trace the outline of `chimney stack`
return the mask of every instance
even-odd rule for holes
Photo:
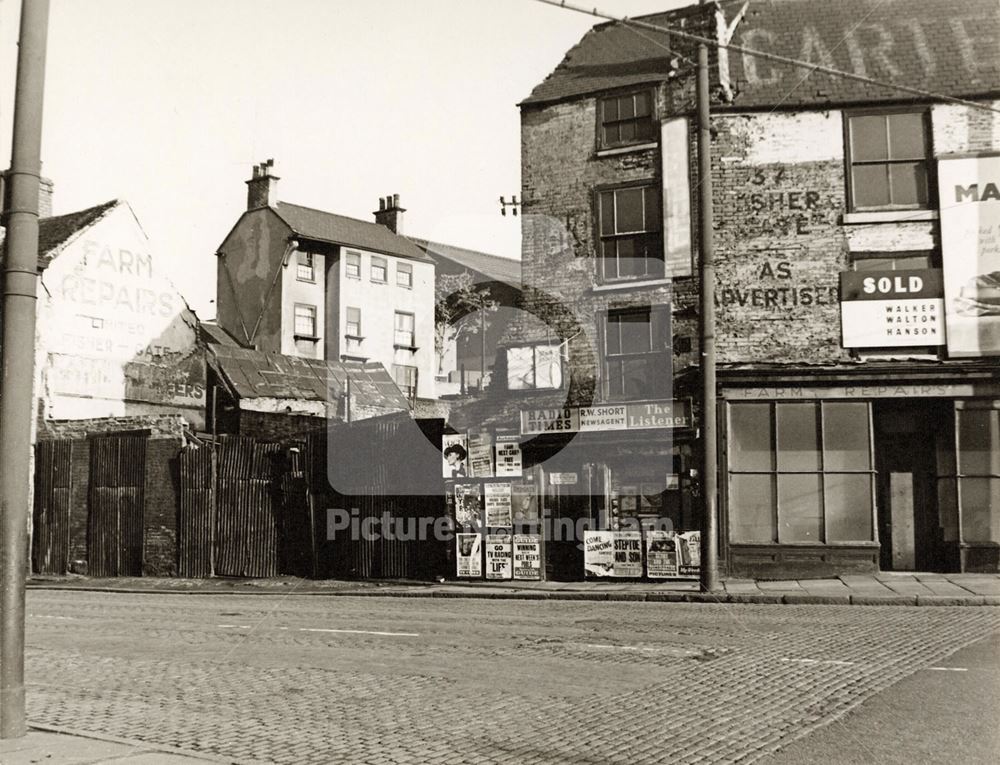
[[[274,174],[274,159],[267,159],[266,161],[254,166],[251,180],[246,181],[248,188],[247,209],[252,210],[264,207],[274,207],[278,204],[277,189],[277,182],[280,178]]]
[[[394,233],[401,235],[403,234],[403,214],[406,210],[400,207],[399,200],[399,194],[392,194],[379,199],[379,210],[374,213],[376,223],[387,227]]]

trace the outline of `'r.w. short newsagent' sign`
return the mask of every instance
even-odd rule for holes
[[[945,341],[945,318],[942,273],[938,268],[921,270],[844,272],[840,274],[842,330],[843,346],[847,348],[869,348],[944,345]]]
[[[692,426],[690,401],[685,399],[583,407],[548,408],[525,410],[521,412],[521,435],[549,433],[586,432],[678,428],[687,428]]]

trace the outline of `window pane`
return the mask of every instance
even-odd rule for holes
[[[821,491],[819,474],[780,474],[778,478],[778,498],[779,542],[822,542],[822,519],[820,507]]]
[[[635,134],[637,140],[646,140],[654,138],[654,126],[651,120],[647,119],[638,120],[635,124]]]
[[[619,119],[624,120],[629,119],[635,116],[635,108],[633,96],[626,96],[618,99]]]
[[[611,98],[603,100],[603,122],[610,122],[618,119],[618,98]]]
[[[892,114],[888,116],[889,146],[889,158],[896,160],[903,159],[924,159],[926,155],[925,126],[923,115],[919,113],[911,113],[907,114]]]
[[[979,410],[965,409],[958,411],[959,469],[962,474],[979,474],[1000,473],[1000,410]]]
[[[641,237],[624,237],[617,240],[618,250],[618,274],[620,278],[645,276],[646,271],[645,260],[642,256],[643,252]]]
[[[612,146],[620,142],[620,132],[618,124],[616,122],[615,124],[603,127],[603,145],[608,146]]]
[[[852,190],[855,207],[883,207],[890,204],[887,168],[883,165],[874,165],[872,166],[855,166],[852,170]]]
[[[904,163],[891,165],[889,169],[891,178],[892,198],[892,203],[898,205],[926,205],[928,200],[927,189],[926,170],[923,163]]]
[[[659,195],[655,189],[651,188],[647,188],[644,193],[645,211],[644,230],[649,231],[659,231],[661,227],[660,224],[660,214]]]
[[[994,478],[960,478],[963,542],[1000,542],[1000,479]]]
[[[643,231],[643,217],[644,209],[642,188],[630,188],[616,191],[617,232],[622,233]]]
[[[621,314],[618,318],[621,335],[622,347],[621,352],[626,354],[647,352],[651,350],[651,334],[650,313],[646,312],[633,312]]]
[[[608,388],[609,396],[619,398],[624,395],[624,389],[622,379],[622,372],[623,362],[619,361],[608,361]]]
[[[651,114],[650,105],[650,96],[649,92],[643,92],[635,95],[635,113],[637,117],[642,116],[647,116]]]
[[[619,278],[617,255],[617,242],[613,240],[602,242],[601,257],[602,278],[606,280],[610,280]]]
[[[608,355],[616,355],[621,353],[620,328],[620,316],[612,314],[607,317],[606,344],[606,351]]]
[[[733,475],[730,482],[729,511],[732,542],[758,542],[768,543],[776,541],[774,526],[774,497],[773,480],[770,475]]]
[[[866,474],[828,474],[824,477],[827,542],[835,542],[872,541],[871,475]]]
[[[894,258],[860,258],[853,261],[854,271],[860,271],[893,270]]]
[[[600,201],[600,210],[601,232],[602,236],[613,235],[615,230],[614,207],[614,194],[611,192],[604,192],[599,195]]]
[[[355,307],[347,307],[346,312],[348,322],[360,322],[360,309]]]
[[[778,470],[800,471],[805,470],[818,470],[820,465],[819,456],[819,441],[816,420],[816,408],[813,403],[806,404],[777,404],[777,460]]]
[[[624,388],[624,395],[628,398],[639,398],[652,397],[656,382],[654,378],[655,376],[651,368],[650,359],[641,357],[637,359],[629,359],[623,362]]]
[[[509,390],[526,390],[534,387],[533,355],[531,347],[515,347],[507,349],[507,377]]]
[[[868,405],[863,403],[841,403],[825,402],[823,408],[824,460],[825,469],[829,471],[848,470],[867,470],[871,468]]]
[[[774,466],[772,446],[772,428],[769,404],[734,404],[729,407],[729,463],[732,470],[772,470]]]
[[[620,142],[624,143],[632,141],[635,139],[636,131],[634,122],[630,121],[631,122],[625,122],[619,123]]]
[[[850,118],[851,152],[852,161],[884,160],[888,158],[888,151],[886,131],[886,121],[884,115],[869,115]]]

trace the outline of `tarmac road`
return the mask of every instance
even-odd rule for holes
[[[877,762],[881,759],[840,759],[844,739],[919,740],[920,757],[885,762],[986,762],[998,720],[997,676],[986,671],[1000,630],[1000,608],[755,605],[339,597],[98,593],[33,590],[28,593],[28,701],[30,722],[221,756],[230,761],[297,763],[512,763]],[[975,643],[954,658],[968,673],[929,669],[947,664],[949,655]],[[891,757],[893,746],[866,751]],[[960,737],[969,745],[956,755]]]

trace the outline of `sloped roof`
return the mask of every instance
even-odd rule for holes
[[[298,236],[305,238],[421,261],[428,261],[426,255],[408,239],[394,233],[385,226],[294,204],[279,201],[274,210]]]
[[[200,340],[206,344],[217,345],[221,345],[233,347],[242,347],[236,338],[220,326],[214,321],[199,321],[198,327]]]
[[[358,362],[308,359],[226,345],[210,345],[210,361],[234,396],[240,399],[268,398],[313,401],[336,401],[346,393],[348,376],[351,382],[351,397],[356,406],[379,408],[390,410],[409,410],[407,401],[383,366],[375,362],[362,363]]]
[[[525,98],[522,105],[552,102],[638,84],[658,82],[666,79],[674,53],[669,49],[678,47],[667,34],[659,34],[650,30],[631,28],[616,22],[606,22],[595,26],[572,48],[568,51],[556,69]],[[635,18],[657,26],[676,26],[692,33],[697,30],[686,28],[702,13],[714,14],[715,6],[694,6]]]
[[[829,3],[811,0],[750,0],[746,13],[735,29],[733,44],[852,73],[956,97],[986,96],[1000,92],[1000,4],[993,0],[841,0]],[[523,105],[550,103],[628,86],[665,81],[671,54],[660,45],[671,46],[668,35],[611,22],[595,26],[573,47],[546,80],[536,86]],[[912,96],[892,88],[880,87],[728,51],[728,74],[734,94],[732,108],[781,107],[911,100]],[[669,26],[715,39],[711,18],[696,18],[699,12],[715,14],[716,3],[635,18],[655,26]],[[717,4],[731,24],[745,0],[723,0]],[[675,39],[673,49],[690,58],[693,44]],[[713,83],[718,80],[717,70],[712,72]]]
[[[436,263],[441,270],[454,270],[448,267],[452,264],[478,272],[494,280],[519,287],[521,283],[521,261],[482,252],[413,237],[408,237]]]
[[[62,215],[39,219],[39,231],[38,264],[39,269],[46,268],[62,246],[78,233],[94,224],[113,208],[120,204],[120,200],[113,200],[82,210]],[[0,256],[5,255],[5,229],[0,235]]]

